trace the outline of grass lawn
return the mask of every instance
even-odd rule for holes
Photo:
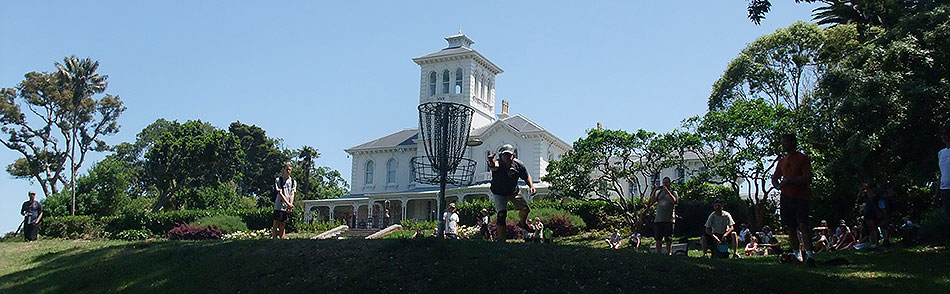
[[[43,240],[31,243],[0,242],[0,293],[181,292],[243,293],[286,292],[359,292],[371,293],[462,292],[588,292],[592,293],[677,292],[698,293],[713,288],[735,293],[749,291],[760,293],[810,293],[846,290],[850,293],[947,293],[950,289],[950,251],[942,247],[891,248],[870,252],[823,253],[817,256],[820,261],[840,256],[853,261],[856,265],[809,268],[798,265],[780,265],[773,256],[724,260],[653,255],[627,248],[616,250],[597,248],[604,238],[595,234],[560,240],[558,244],[508,243],[504,244],[481,241],[452,241],[431,239],[335,240],[315,240],[305,239],[183,242],[177,241],[97,241]]]

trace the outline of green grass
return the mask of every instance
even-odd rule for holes
[[[317,292],[415,293],[420,292],[578,292],[601,293],[665,292],[708,293],[706,289],[713,288],[734,293],[752,291],[756,293],[810,293],[846,290],[855,293],[940,293],[950,289],[950,251],[938,247],[896,248],[867,252],[824,253],[817,256],[821,260],[841,256],[858,263],[850,266],[827,266],[815,268],[778,264],[775,257],[763,257],[721,260],[653,255],[626,248],[617,251],[599,248],[604,236],[594,234],[561,240],[559,244],[509,243],[504,244],[482,241],[452,241],[432,239],[336,240],[314,240],[306,239],[185,242],[181,241],[97,241],[43,240],[31,243],[0,242],[0,293],[85,293],[108,292],[139,293],[210,292],[214,293]]]

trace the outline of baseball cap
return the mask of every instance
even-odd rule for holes
[[[509,144],[505,144],[498,149],[498,153],[507,153],[514,154],[514,148],[513,146]]]
[[[448,206],[448,208],[452,208],[452,209],[456,208],[456,204],[453,202],[454,203],[450,203]]]

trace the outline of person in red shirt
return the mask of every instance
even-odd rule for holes
[[[792,252],[800,263],[803,260],[801,250],[803,246],[807,251],[806,265],[811,267],[815,266],[812,249],[810,227],[808,222],[809,212],[809,202],[811,195],[810,185],[812,174],[810,160],[807,155],[797,151],[797,140],[794,134],[786,134],[781,136],[781,144],[786,155],[780,159],[772,178],[772,186],[781,191],[780,198],[780,210],[781,222],[789,233]],[[799,232],[805,242],[801,242],[798,237]]]

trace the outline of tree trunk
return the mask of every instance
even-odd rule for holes
[[[179,186],[173,181],[171,189],[166,193],[159,197],[159,198],[153,206],[150,212],[158,212],[171,198],[174,194],[181,190],[183,186]]]

